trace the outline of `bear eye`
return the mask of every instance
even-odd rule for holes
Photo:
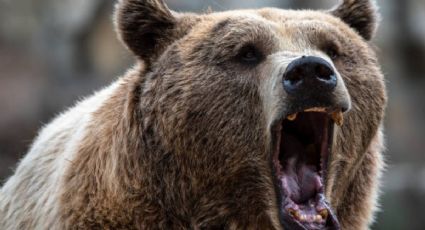
[[[340,52],[338,47],[334,44],[328,44],[325,48],[325,50],[324,50],[327,55],[332,59],[333,59],[333,60],[338,58],[339,56],[340,58]]]
[[[263,56],[262,54],[254,45],[250,44],[242,47],[239,51],[237,57],[240,62],[247,64],[257,64],[262,60]]]

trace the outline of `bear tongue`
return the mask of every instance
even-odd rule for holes
[[[298,204],[305,203],[310,200],[315,198],[315,195],[322,190],[322,185],[320,176],[317,171],[315,166],[303,164],[297,167],[295,158],[288,161],[288,163],[285,172],[280,179],[281,179],[283,189],[288,197],[290,197],[294,202]]]
[[[321,179],[319,175],[316,171],[314,166],[311,166],[303,165],[298,171],[299,186],[300,186],[299,202],[305,202],[312,198],[314,198],[316,193],[318,192],[322,185],[321,184]]]

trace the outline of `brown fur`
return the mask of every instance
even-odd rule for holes
[[[258,123],[257,117],[262,115],[252,115],[251,119],[224,121],[220,119],[221,106],[228,107],[222,100],[199,98],[185,98],[176,104],[173,99],[185,82],[172,82],[176,89],[162,92],[163,88],[173,89],[171,85],[165,85],[160,81],[167,76],[163,72],[161,78],[152,74],[139,78],[137,70],[130,80],[93,118],[93,127],[79,150],[79,156],[68,173],[65,191],[63,198],[64,218],[71,224],[67,227],[76,226],[83,228],[157,228],[161,229],[214,228],[228,227],[257,229],[261,227],[271,228],[272,224],[266,212],[268,206],[275,203],[272,190],[273,186],[269,176],[264,178],[259,175],[270,175],[270,168],[267,161],[263,161],[266,146],[253,146],[254,143],[265,143],[261,131],[243,134],[246,126]],[[188,105],[200,105],[199,111],[183,112]],[[209,140],[208,137],[222,135],[222,140]],[[228,87],[228,97],[234,94],[236,89]],[[210,113],[211,120],[202,116],[202,113]],[[222,89],[216,89],[221,91],[222,97],[226,97]],[[138,107],[140,103],[151,106]],[[205,111],[204,105],[210,107],[209,111]],[[242,154],[232,155],[236,150]],[[255,197],[263,197],[268,198],[259,200]],[[240,110],[252,108],[243,106]],[[151,89],[142,91],[141,87]],[[196,100],[189,103],[186,99]],[[234,113],[242,112],[235,109]]]
[[[376,190],[382,165],[380,130],[386,102],[385,86],[374,52],[364,39],[370,40],[375,29],[376,17],[369,7],[369,1],[348,1],[330,14],[312,11],[287,11],[276,9],[249,10],[198,15],[174,13],[159,0],[122,0],[117,4],[116,23],[119,36],[125,44],[138,58],[136,67],[127,74],[119,87],[93,115],[84,138],[77,148],[77,153],[66,172],[60,194],[60,221],[69,229],[282,229],[271,162],[271,143],[260,88],[261,82],[266,81],[268,65],[250,66],[236,62],[235,53],[247,42],[261,50],[263,61],[269,55],[284,50],[297,51],[305,47],[325,53],[330,48],[338,53],[334,63],[342,77],[351,97],[352,109],[344,116],[345,124],[337,130],[327,180],[326,195],[336,213],[343,229],[366,229],[371,220],[376,202],[372,191]],[[284,97],[279,105],[285,107]]]
[[[209,67],[212,63],[221,64],[233,47],[216,46],[220,38],[230,24],[242,26],[244,19],[233,18],[226,13],[198,16],[190,21],[200,24],[185,28],[185,32],[170,32],[176,22],[167,11],[154,11],[160,13],[151,16],[151,9],[146,6],[151,1],[126,1],[118,9],[118,27],[125,43],[142,59],[152,61],[159,57],[149,72],[143,67],[131,74],[128,81],[94,117],[91,130],[79,151],[79,156],[67,174],[67,186],[63,196],[64,218],[69,225],[84,228],[156,228],[161,229],[214,228],[233,227],[237,228],[266,229],[276,227],[275,200],[267,152],[268,148],[261,122],[262,113],[255,78],[251,81],[238,77],[239,73],[230,71],[224,63],[221,67],[237,78],[231,81],[218,70]],[[371,141],[375,137],[382,118],[385,99],[382,77],[371,49],[346,27],[337,20],[322,14],[291,12],[286,15],[276,10],[266,9],[258,12],[266,19],[289,25],[288,33],[295,37],[302,33],[310,39],[336,40],[343,54],[336,65],[344,78],[353,101],[353,109],[346,117],[346,124],[339,130],[329,175],[328,194],[344,229],[354,229],[365,224],[370,217],[368,192],[380,163],[376,153],[368,151]],[[333,31],[317,29],[305,34],[309,30],[297,24],[297,20],[326,20]],[[349,15],[342,18],[369,40],[372,30],[360,24],[365,20]],[[253,27],[251,35],[267,48],[273,50],[266,42],[272,40],[263,26],[259,24]],[[208,78],[197,76],[200,71],[209,73]],[[154,37],[146,40],[154,44],[142,42],[145,35]],[[239,117],[247,110],[252,111],[248,117]],[[150,23],[142,20],[157,20],[160,24]],[[164,34],[166,39],[150,40]],[[129,10],[134,11],[131,17],[125,17]],[[232,44],[232,37],[228,38],[227,44]],[[344,10],[334,14],[342,15]],[[166,6],[158,3],[161,9]],[[327,46],[319,41],[318,45]]]
[[[333,15],[342,19],[346,23],[354,29],[363,37],[367,40],[370,40],[373,36],[375,32],[377,27],[377,23],[379,16],[376,11],[376,7],[371,0],[343,0],[343,3],[330,12]]]

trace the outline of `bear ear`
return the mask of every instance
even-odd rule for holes
[[[377,11],[377,8],[373,0],[343,0],[343,2],[338,6],[330,11],[331,14],[341,19],[360,34],[363,38],[367,40],[371,40],[375,33],[377,27],[379,15]]]
[[[114,19],[115,25],[119,38],[127,47],[131,51],[137,56],[146,62],[149,63],[157,57],[170,43],[176,39],[177,34],[178,18],[177,13],[171,12],[162,0],[119,0],[116,5]]]

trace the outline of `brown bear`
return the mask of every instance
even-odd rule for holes
[[[368,229],[376,209],[379,180],[383,165],[382,154],[383,148],[382,123],[386,101],[384,79],[370,41],[377,25],[377,13],[370,0],[347,0],[330,11],[295,11],[272,8],[191,14],[171,11],[161,0],[122,0],[117,3],[115,21],[119,37],[137,58],[136,65],[115,83],[79,103],[43,128],[26,156],[0,191],[0,225],[2,229]]]

